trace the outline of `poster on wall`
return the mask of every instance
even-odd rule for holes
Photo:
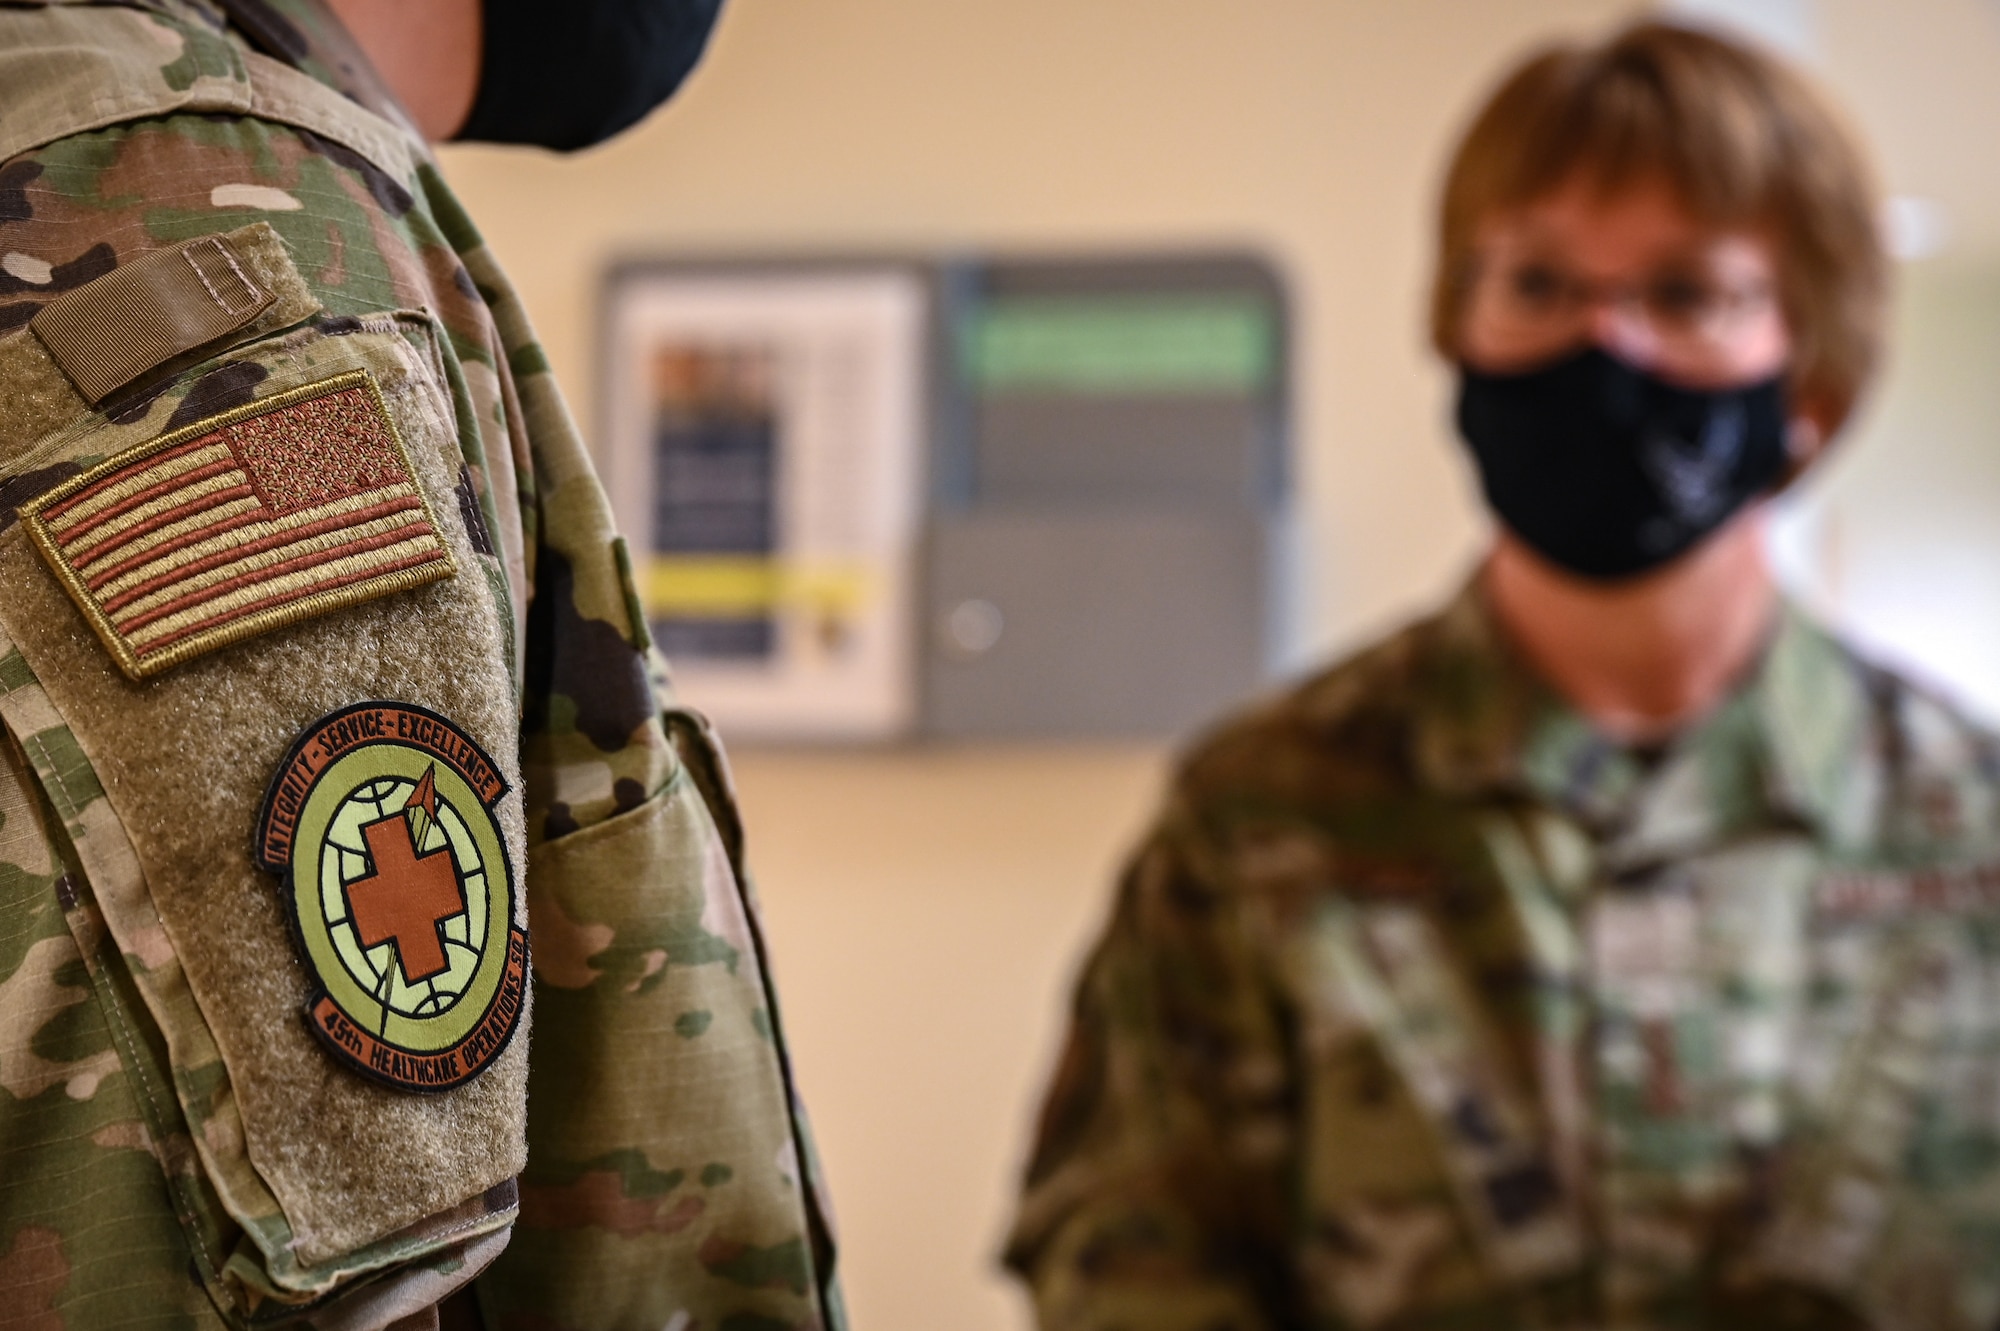
[[[649,264],[617,268],[608,287],[605,424],[599,466],[631,547],[640,600],[683,697],[735,737],[781,740],[887,740],[909,733],[917,719],[914,596],[924,432],[927,295],[920,272],[895,266]]]

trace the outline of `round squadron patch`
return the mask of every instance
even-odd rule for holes
[[[437,713],[404,702],[363,702],[315,722],[295,743],[269,786],[256,831],[259,865],[283,876],[283,893],[303,959],[317,986],[305,1005],[308,1025],[338,1058],[363,1075],[408,1091],[442,1091],[476,1077],[507,1046],[523,1010],[528,962],[525,932],[514,925],[514,882],[494,807],[509,787],[490,758],[464,731]]]

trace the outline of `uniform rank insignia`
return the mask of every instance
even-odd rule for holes
[[[364,1076],[407,1091],[442,1091],[476,1077],[506,1046],[523,1012],[528,962],[526,934],[513,924],[514,884],[494,807],[508,789],[496,766],[467,734],[442,716],[405,702],[363,702],[326,716],[300,736],[269,786],[256,831],[258,864],[283,876],[283,894],[305,965],[317,986],[305,1005],[308,1025],[338,1058]]]
[[[136,680],[208,651],[338,608],[452,576],[454,563],[374,381],[365,371],[356,371],[256,402],[183,428],[111,458],[22,508],[22,519],[36,545],[124,672]]]

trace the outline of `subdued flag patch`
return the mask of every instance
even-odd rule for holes
[[[117,455],[23,507],[22,518],[33,540],[125,673],[135,680],[233,643],[343,607],[450,577],[456,568],[372,376],[357,370],[203,420]]]

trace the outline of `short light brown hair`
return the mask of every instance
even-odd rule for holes
[[[1758,227],[1771,237],[1779,272],[1779,297],[1794,343],[1790,382],[1796,401],[1813,405],[1829,432],[1842,424],[1877,363],[1884,319],[1889,267],[1878,230],[1876,189],[1867,162],[1835,112],[1801,76],[1767,55],[1706,31],[1658,22],[1639,22],[1596,44],[1561,44],[1532,55],[1507,78],[1477,114],[1452,157],[1440,203],[1438,264],[1433,288],[1432,337],[1440,353],[1453,358],[1478,227],[1494,214],[1521,207],[1578,178],[1609,194],[1648,177],[1663,176],[1695,215],[1715,225]]]

